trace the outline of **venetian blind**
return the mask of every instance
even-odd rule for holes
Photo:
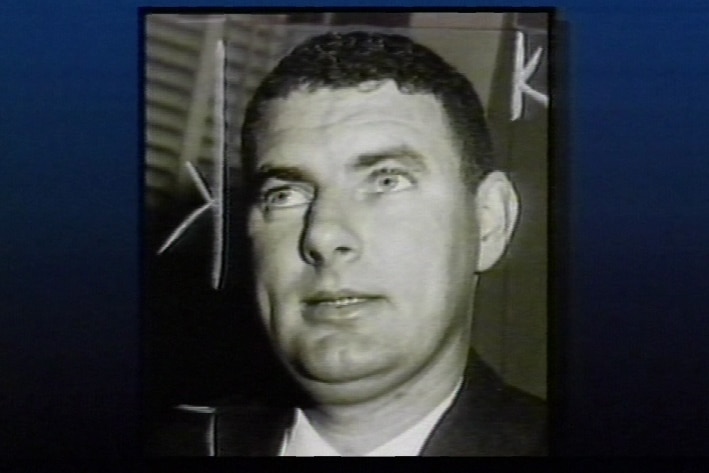
[[[279,15],[244,15],[198,16],[155,14],[145,17],[145,193],[148,207],[156,207],[195,191],[185,165],[191,162],[209,182],[213,164],[214,120],[212,116],[215,85],[214,78],[215,65],[214,52],[218,41],[223,39],[226,46],[226,97],[228,109],[229,131],[228,135],[229,163],[238,172],[238,135],[246,102],[261,79],[275,63],[283,48],[283,17]]]

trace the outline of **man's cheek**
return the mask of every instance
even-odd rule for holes
[[[298,257],[298,235],[296,231],[291,231],[281,228],[271,228],[267,229],[263,229],[255,233],[253,237],[255,254],[257,263],[265,268],[277,267],[281,263],[286,263],[292,259]]]
[[[414,266],[429,267],[441,253],[445,251],[449,243],[440,238],[441,229],[425,221],[421,222],[408,220],[400,225],[392,225],[384,228],[393,228],[388,233],[385,244],[380,245],[380,257],[397,262],[396,266],[404,271]]]

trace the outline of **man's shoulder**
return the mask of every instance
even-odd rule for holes
[[[214,439],[216,412],[215,406],[180,405],[170,408],[162,409],[152,414],[146,422],[145,431],[145,453],[149,456],[214,456]]]
[[[533,426],[546,422],[547,410],[546,403],[541,399],[519,389],[506,384],[498,378],[484,391],[479,396],[482,401],[480,402],[481,410],[488,418],[505,423]]]
[[[467,371],[464,384],[454,403],[442,419],[424,449],[424,455],[465,456],[532,456],[545,455],[547,451],[547,410],[545,402],[538,398],[506,384],[485,364],[478,359],[473,358]]]
[[[500,456],[545,455],[547,450],[547,407],[542,400],[506,384],[486,365],[478,360],[472,359],[461,390],[425,445],[422,456]],[[293,405],[255,401],[224,399],[205,406],[183,405],[170,409],[149,426],[146,453],[151,456],[272,456],[277,455],[284,433],[293,420]]]
[[[282,436],[291,420],[293,410],[285,406],[267,406],[261,403],[246,401],[219,400],[205,406],[181,405],[164,410],[148,422],[145,443],[147,456],[269,456],[275,454]]]

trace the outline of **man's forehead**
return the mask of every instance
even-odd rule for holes
[[[351,124],[359,122],[384,121],[407,123],[414,127],[429,126],[437,122],[442,124],[446,122],[443,109],[436,97],[429,93],[402,93],[393,80],[365,82],[359,86],[333,89],[324,87],[313,90],[297,89],[284,98],[275,99],[268,103],[264,113],[264,126],[270,133],[300,128],[315,128],[346,123]]]

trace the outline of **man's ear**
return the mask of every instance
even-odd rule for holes
[[[477,271],[482,272],[491,268],[500,258],[504,253],[511,238],[517,223],[519,212],[519,201],[517,193],[509,180],[503,172],[492,172],[485,177],[478,187],[476,195],[476,209],[479,232],[479,249]]]

